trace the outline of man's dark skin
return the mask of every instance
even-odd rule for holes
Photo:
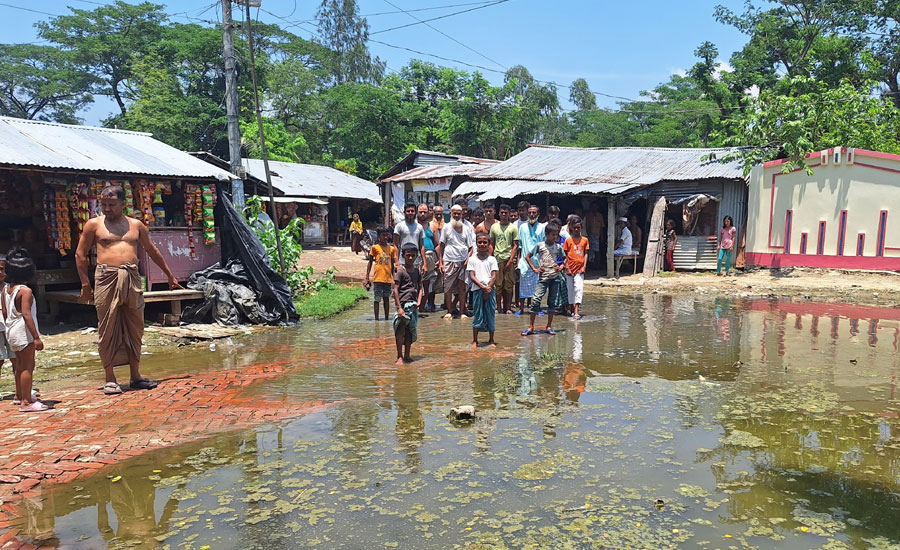
[[[107,196],[103,193],[100,200],[102,216],[88,220],[79,241],[76,251],[76,263],[81,285],[81,301],[92,304],[94,296],[88,273],[89,261],[88,256],[92,248],[96,245],[97,262],[113,268],[129,264],[138,265],[138,244],[143,246],[149,257],[166,274],[170,290],[184,288],[178,283],[160,252],[150,240],[147,227],[138,220],[124,215],[125,201],[114,196]],[[131,380],[139,380],[143,378],[139,371],[139,358],[135,358],[130,365]],[[104,365],[106,382],[117,382],[113,365]]]

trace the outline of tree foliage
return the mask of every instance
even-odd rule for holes
[[[749,0],[741,13],[717,6],[712,17],[746,34],[746,44],[729,56],[708,40],[698,42],[695,63],[633,99],[602,107],[585,78],[576,79],[566,90],[571,110],[564,110],[556,85],[539,81],[521,64],[510,68],[500,81],[487,79],[483,74],[415,60],[386,76],[383,63],[368,52],[368,25],[354,0],[321,0],[317,16],[320,38],[308,41],[290,32],[291,27],[253,22],[267,146],[272,159],[328,165],[372,180],[414,147],[505,160],[532,143],[601,147],[621,146],[680,147],[743,146],[738,154],[747,164],[777,158],[792,158],[792,166],[803,164],[802,153],[838,145],[896,151],[900,140],[897,118],[900,107],[900,4],[894,0],[754,0]],[[90,10],[70,8],[70,13],[38,23],[39,35],[51,45],[0,45],[0,115],[73,123],[98,94],[113,97],[119,110],[103,123],[153,133],[156,137],[181,149],[210,151],[227,157],[221,29],[169,21],[160,4],[117,0]],[[244,150],[253,157],[260,154],[249,79],[246,28],[236,28],[235,43]]]
[[[20,118],[74,123],[78,122],[78,111],[93,100],[90,90],[94,82],[93,77],[78,70],[68,54],[53,47],[29,44],[0,44],[0,115]]]
[[[322,0],[317,15],[319,32],[322,42],[331,52],[328,66],[336,84],[340,85],[351,82],[377,82],[382,76],[384,65],[377,57],[373,60],[369,53],[367,45],[368,35],[368,22],[359,16],[356,0]]]

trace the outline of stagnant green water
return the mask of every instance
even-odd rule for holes
[[[443,321],[433,314],[421,321],[413,364],[395,367],[390,323],[371,321],[370,302],[335,320],[219,344],[216,350],[147,358],[146,371],[156,373],[278,360],[297,365],[287,375],[248,387],[260,400],[323,401],[335,404],[319,413],[250,431],[236,432],[128,460],[77,485],[55,487],[19,506],[25,532],[58,548],[281,549],[303,548],[826,548],[900,548],[900,443],[896,394],[900,313],[895,309],[648,295],[643,297],[587,298],[585,320],[557,319],[557,336],[519,337],[525,319],[503,315],[498,321],[498,349],[468,350],[470,331],[461,321]],[[450,406],[473,403],[479,411],[475,423],[457,425],[445,418]]]

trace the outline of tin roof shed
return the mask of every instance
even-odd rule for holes
[[[424,179],[448,177],[470,174],[481,170],[481,166],[493,165],[501,162],[496,160],[462,155],[454,155],[433,151],[417,149],[412,151],[378,178],[382,182],[391,181],[389,182],[410,181],[414,179]],[[428,173],[427,170],[450,167],[460,167],[455,171],[441,175],[435,175],[441,172]]]
[[[464,182],[454,191],[454,195],[467,195],[478,194],[483,199],[532,193],[578,194],[583,193],[615,195],[637,188],[665,181],[694,181],[712,179],[744,179],[741,164],[737,161],[725,163],[713,158],[723,156],[733,150],[722,148],[581,148],[532,145],[517,155],[503,162],[480,171],[472,181]],[[712,155],[712,160],[702,160]]]
[[[377,203],[382,202],[376,184],[327,166],[314,165],[276,161],[269,161],[270,172],[273,187],[288,197],[319,197],[368,200]],[[243,158],[242,162],[250,175],[264,182],[265,176],[263,160]]]
[[[175,178],[215,179],[221,181],[229,181],[236,178],[228,172],[203,161],[153,138],[152,134],[96,127],[51,123],[0,116],[0,167],[24,168]]]

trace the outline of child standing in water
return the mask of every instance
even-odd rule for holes
[[[545,294],[549,295],[548,300],[546,333],[550,335],[556,334],[552,327],[552,323],[554,315],[554,305],[557,301],[560,284],[559,275],[563,268],[562,255],[562,250],[558,242],[559,224],[550,221],[545,228],[545,240],[537,244],[525,257],[527,264],[538,277],[538,281],[532,303],[529,328],[522,332],[522,336],[534,335],[534,325],[536,316],[540,310],[542,300]]]
[[[587,238],[582,236],[582,230],[583,226],[581,218],[577,216],[571,216],[569,224],[571,235],[564,241],[563,248],[566,257],[565,262],[565,278],[568,297],[568,301],[572,306],[573,319],[577,320],[581,319],[580,309],[583,297],[584,281],[584,276],[586,269],[589,246]]]
[[[16,392],[14,403],[18,402],[21,406],[19,412],[38,412],[48,410],[47,406],[32,396],[33,372],[35,365],[35,352],[43,349],[43,343],[40,336],[37,324],[35,303],[31,289],[24,284],[35,276],[35,266],[27,251],[23,248],[14,248],[7,254],[6,271],[6,283],[2,294],[4,318],[8,345],[16,355],[13,361]]]
[[[476,237],[476,245],[477,253],[468,259],[466,268],[471,282],[473,318],[473,336],[472,349],[477,348],[479,331],[486,331],[489,335],[488,345],[495,346],[494,335],[495,331],[496,295],[494,287],[499,270],[497,259],[490,252],[490,240],[487,233],[481,232]]]
[[[384,319],[387,320],[389,315],[389,300],[392,293],[393,275],[398,259],[397,249],[390,242],[392,234],[392,229],[380,226],[377,230],[378,243],[371,247],[367,267],[365,283],[366,290],[373,286],[374,311],[375,321],[379,320],[379,301],[383,302],[384,308]],[[370,277],[373,264],[375,264],[374,277],[374,288],[373,281]]]
[[[729,216],[725,216],[723,220],[723,226],[720,231],[719,250],[717,265],[717,276],[722,276],[722,265],[724,259],[725,267],[724,276],[728,276],[731,268],[732,256],[736,233],[736,229],[733,225],[733,219]]]
[[[412,243],[406,243],[402,249],[403,264],[398,266],[393,281],[393,294],[397,309],[397,313],[393,320],[393,326],[397,351],[397,364],[400,365],[411,360],[410,352],[412,343],[417,340],[418,307],[423,295],[421,274],[415,264],[418,253],[418,246]]]

